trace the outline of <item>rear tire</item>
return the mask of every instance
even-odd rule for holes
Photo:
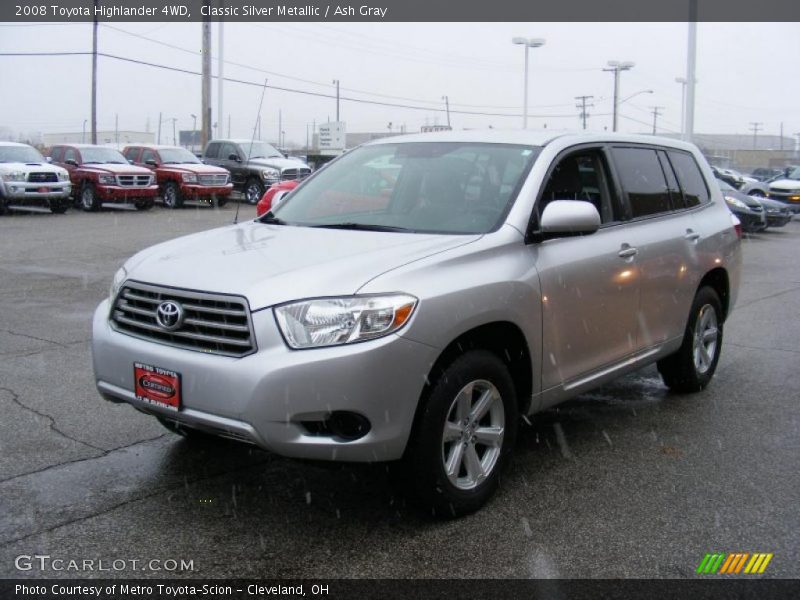
[[[718,294],[711,287],[702,287],[695,296],[685,331],[682,345],[676,353],[657,362],[657,366],[664,382],[671,390],[680,393],[692,393],[701,391],[712,379],[720,357],[723,337],[723,314]]]
[[[164,206],[170,209],[177,209],[183,207],[184,200],[181,194],[179,186],[174,182],[167,182],[164,187],[162,195]]]
[[[49,207],[51,212],[55,214],[64,214],[67,210],[69,206],[69,198],[65,199],[53,199],[49,200]]]
[[[145,211],[149,210],[154,207],[154,202],[152,198],[147,198],[143,199],[135,200],[134,204],[135,208],[139,211]]]
[[[516,436],[518,421],[517,403],[514,384],[506,366],[496,355],[484,350],[472,350],[456,358],[437,378],[422,406],[401,466],[401,478],[403,489],[415,503],[439,517],[454,518],[474,512],[486,503],[498,486],[500,474],[505,466]]]
[[[4,215],[8,213],[9,212],[8,205],[8,201],[5,197],[1,196],[0,197],[0,215]]]
[[[79,202],[82,209],[87,212],[94,212],[99,209],[101,204],[96,192],[94,185],[86,181],[81,189]]]

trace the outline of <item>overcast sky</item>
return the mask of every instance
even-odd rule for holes
[[[493,113],[521,113],[523,84],[523,47],[511,45],[512,36],[546,37],[546,46],[530,51],[529,128],[580,128],[575,96],[593,95],[589,129],[611,128],[613,75],[602,70],[608,60],[634,61],[637,66],[621,75],[621,98],[649,88],[655,93],[638,95],[621,106],[620,130],[649,133],[652,126],[651,106],[662,106],[659,131],[680,131],[681,87],[674,78],[685,75],[688,26],[684,23],[581,24],[577,23],[363,23],[228,23],[225,28],[225,76],[311,92],[334,94],[333,79],[340,79],[342,97],[444,109],[443,95],[449,96],[454,128],[520,127],[522,118],[457,114],[459,110]],[[786,136],[800,131],[800,78],[796,77],[800,45],[800,23],[704,23],[698,24],[696,133],[748,133],[751,120],[763,123],[764,133],[777,134],[783,121]],[[0,125],[21,132],[79,132],[90,113],[91,58],[87,56],[0,57]],[[200,77],[101,57],[99,61],[98,128],[113,129],[116,114],[120,130],[156,130],[160,111],[165,119],[177,118],[177,129],[192,129],[192,113],[200,115]],[[99,27],[99,51],[192,71],[201,70],[201,24],[111,23]],[[336,100],[268,89],[262,111],[262,139],[277,141],[279,108],[288,144],[305,145],[307,125],[335,119]],[[59,24],[50,25],[0,24],[0,52],[78,52],[91,50],[91,24]],[[445,113],[341,101],[341,118],[352,132],[400,130],[416,131],[424,124],[446,123]],[[226,81],[224,96],[224,135],[229,114],[233,137],[249,137],[253,132],[261,89]],[[213,120],[218,120],[216,79],[213,85]],[[216,59],[218,25],[212,25],[212,50]],[[171,123],[163,127],[162,142],[171,142]]]

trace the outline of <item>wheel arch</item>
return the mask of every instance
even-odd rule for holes
[[[727,319],[730,307],[730,283],[727,271],[721,267],[717,267],[705,274],[698,285],[698,290],[706,286],[712,288],[717,294],[721,302],[723,314],[723,320]]]

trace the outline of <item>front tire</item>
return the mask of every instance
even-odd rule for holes
[[[723,315],[719,295],[711,287],[702,287],[695,296],[681,347],[676,353],[657,362],[657,366],[664,382],[671,390],[680,393],[697,393],[707,386],[714,374],[720,357],[723,334]]]
[[[262,182],[255,178],[250,178],[247,182],[244,191],[246,203],[256,205],[263,195],[265,190],[265,188]]]
[[[100,201],[97,195],[96,190],[93,184],[87,182],[82,187],[80,195],[80,204],[82,209],[87,212],[92,212],[97,211],[100,207]]]
[[[514,384],[506,366],[497,356],[485,350],[473,350],[459,357],[443,370],[431,389],[417,422],[403,462],[403,483],[412,500],[437,516],[455,518],[474,512],[484,505],[496,490],[500,475],[515,441],[518,422],[517,402]]]
[[[228,201],[228,197],[215,197],[212,201],[212,206],[214,206],[217,208],[222,208],[226,205]]]
[[[64,214],[67,210],[69,206],[69,199],[50,199],[49,202],[49,207],[51,212],[55,214]]]
[[[167,182],[164,187],[162,196],[164,205],[169,209],[173,209],[182,208],[184,200],[181,194],[179,186],[174,182]]]

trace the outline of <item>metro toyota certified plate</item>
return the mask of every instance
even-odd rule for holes
[[[166,409],[177,411],[181,408],[181,375],[174,371],[150,365],[134,362],[135,392],[136,399]]]

